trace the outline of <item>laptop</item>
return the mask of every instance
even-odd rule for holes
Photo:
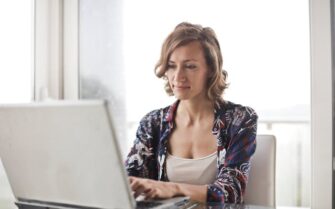
[[[132,194],[115,132],[113,129],[112,120],[107,101],[96,101],[81,100],[77,101],[59,101],[10,105],[0,105],[0,156],[9,180],[18,207],[22,209],[60,208],[64,209],[73,208],[95,209],[104,208],[132,209],[144,207],[138,205],[143,203],[145,208],[186,208],[189,203],[189,197],[179,197],[166,200],[137,203]],[[152,207],[144,204],[155,205]]]

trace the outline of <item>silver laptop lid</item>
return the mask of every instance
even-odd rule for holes
[[[59,101],[60,102],[37,103],[14,105],[0,105],[0,156],[2,160],[14,194],[17,199],[34,200],[102,208],[133,208],[135,204],[130,191],[120,152],[118,147],[106,102],[100,101],[77,101],[73,102]]]

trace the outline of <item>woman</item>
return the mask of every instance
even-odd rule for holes
[[[157,198],[168,198],[176,196],[188,196],[192,199],[203,203],[210,202],[220,202],[239,203],[243,202],[243,196],[247,183],[250,166],[250,159],[256,148],[257,115],[253,109],[227,101],[223,100],[222,95],[227,86],[226,81],[227,74],[222,68],[222,56],[219,44],[214,31],[210,28],[188,23],[180,23],[167,38],[163,44],[160,59],[155,69],[156,76],[167,80],[166,89],[167,93],[176,97],[177,101],[170,106],[149,112],[141,121],[136,135],[136,139],[126,161],[126,166],[132,189],[136,197],[142,194],[146,199]]]

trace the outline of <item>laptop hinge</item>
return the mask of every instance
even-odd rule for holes
[[[55,203],[42,201],[34,200],[28,200],[20,198],[14,203],[17,205],[18,209],[100,209],[102,208],[83,206],[75,205],[59,203]]]

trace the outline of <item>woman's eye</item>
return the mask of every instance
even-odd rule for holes
[[[190,64],[189,64],[185,66],[186,68],[191,69],[195,69],[196,67],[196,65]]]
[[[175,65],[169,64],[167,65],[167,69],[175,69],[176,68]]]

